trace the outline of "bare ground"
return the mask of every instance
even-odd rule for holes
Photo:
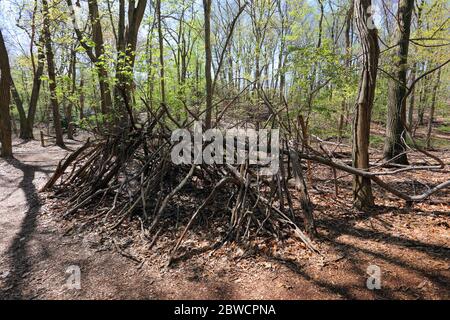
[[[426,203],[405,209],[404,203],[375,188],[379,207],[371,212],[355,212],[350,205],[350,177],[341,178],[339,197],[335,197],[330,169],[315,167],[313,200],[316,205],[316,215],[321,240],[315,243],[323,255],[309,253],[299,241],[287,239],[281,243],[262,241],[256,242],[257,250],[228,245],[214,252],[208,249],[213,240],[207,237],[207,228],[218,228],[213,225],[199,225],[194,228],[183,247],[186,258],[167,268],[167,252],[180,232],[178,225],[160,237],[150,250],[148,240],[140,239],[139,221],[129,221],[137,227],[125,229],[115,243],[101,230],[92,230],[86,222],[61,220],[62,203],[38,192],[60,159],[64,157],[67,152],[56,147],[42,148],[38,142],[23,143],[15,141],[15,160],[0,160],[0,299],[7,299],[428,299],[450,299],[450,195],[443,191]],[[448,173],[421,173],[414,185],[407,184],[408,175],[390,180],[409,191],[422,188],[420,182],[431,181],[436,184],[450,178]],[[382,290],[371,291],[366,288],[367,268],[370,264],[380,266],[382,273]],[[81,290],[68,290],[65,285],[68,276],[65,271],[71,264],[81,267]],[[442,158],[449,164],[450,154],[441,153]],[[132,258],[145,261],[136,264]],[[68,147],[76,148],[76,142]]]

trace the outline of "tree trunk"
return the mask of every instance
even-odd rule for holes
[[[116,107],[120,117],[119,122],[123,124],[127,122],[133,126],[135,125],[133,113],[133,96],[135,88],[133,80],[133,74],[137,42],[137,36],[139,29],[145,10],[147,0],[139,0],[137,4],[133,1],[129,1],[128,6],[128,24],[125,26],[125,0],[120,0],[119,5],[119,19],[117,51],[116,74],[115,97]]]
[[[100,16],[99,13],[98,4],[96,0],[88,0],[89,16],[92,28],[93,38],[95,45],[95,54],[97,61],[95,61],[96,67],[98,71],[99,82],[101,99],[101,112],[105,115],[110,113],[112,106],[112,101],[110,89],[108,81],[108,73],[106,67],[105,68],[106,63],[104,53],[105,53],[103,35]]]
[[[66,118],[67,122],[67,138],[71,140],[75,139],[74,138],[74,133],[73,112],[73,108],[74,104],[72,99],[68,101]],[[70,88],[67,88],[70,90],[72,97],[74,96],[76,89],[76,51],[72,49],[71,56],[70,72],[71,80]]]
[[[345,52],[346,56],[345,61],[345,65],[346,69],[349,69],[351,62],[351,40],[350,35],[352,22],[353,18],[354,4],[352,0],[350,7],[347,13],[346,21],[345,36]],[[338,137],[340,142],[342,140],[345,123],[347,108],[348,108],[347,103],[347,99],[343,99],[341,107],[341,111],[338,128]]]
[[[22,100],[18,92],[14,82],[11,77],[11,93],[15,103],[18,110],[20,123],[20,133],[19,137],[24,140],[31,140],[34,138],[33,133],[34,120],[36,112],[37,103],[39,95],[41,82],[41,78],[43,73],[45,56],[43,54],[43,48],[39,45],[38,52],[38,64],[37,68],[34,73],[33,82],[32,92],[29,105],[28,116],[25,111]]]
[[[82,120],[84,119],[84,109],[85,104],[84,85],[84,81],[83,77],[81,77],[79,85],[79,119]]]
[[[420,95],[418,111],[418,124],[419,126],[423,126],[425,124],[424,120],[424,116],[426,107],[428,100],[428,85],[429,77],[426,77],[422,79],[422,83]]]
[[[394,74],[395,80],[390,80],[389,91],[387,122],[386,135],[384,151],[384,157],[386,161],[391,161],[391,163],[408,165],[408,161],[405,144],[403,140],[404,138],[406,119],[406,93],[407,82],[406,78],[408,57],[411,22],[414,4],[414,0],[400,0],[397,16],[397,35],[396,35],[398,46],[396,54],[394,58]]]
[[[10,113],[11,118],[12,132],[17,138],[18,132],[16,122],[16,121],[15,117],[13,113]]]
[[[355,112],[353,130],[353,166],[358,169],[369,170],[369,153],[370,131],[371,115],[374,99],[376,84],[377,73],[380,51],[376,29],[369,29],[367,24],[368,14],[368,10],[371,5],[371,0],[355,0],[354,11],[357,29],[359,33],[363,51],[363,64],[359,87],[359,92],[355,108]],[[371,183],[370,179],[355,176],[353,183],[354,206],[362,211],[374,205],[374,198],[372,192]]]
[[[410,97],[408,113],[408,121],[407,123],[409,127],[409,129],[411,132],[414,126],[414,112],[416,101],[416,86],[413,86],[412,91]],[[417,10],[417,29],[419,30],[421,29],[423,24],[422,17],[423,9],[425,2],[425,0],[421,0]],[[419,63],[415,62],[411,70],[411,83],[412,85],[415,81],[417,76],[417,72],[418,64]]]
[[[0,132],[1,150],[0,157],[12,157],[13,154],[12,149],[12,133],[10,111],[10,102],[11,94],[10,90],[11,82],[11,76],[9,60],[8,54],[6,48],[2,34],[0,29]]]
[[[75,32],[77,35],[78,40],[80,44],[85,50],[91,62],[95,64],[99,82],[101,101],[100,99],[102,113],[105,115],[109,114],[112,108],[112,100],[110,88],[108,81],[108,73],[104,53],[105,53],[104,46],[103,35],[100,16],[99,14],[98,5],[96,0],[88,0],[89,15],[93,36],[93,41],[95,44],[95,55],[91,46],[87,45],[86,40],[74,21]],[[74,10],[72,0],[67,0],[68,7]],[[78,0],[75,6],[80,7]],[[74,11],[72,14],[75,15]]]
[[[50,101],[52,109],[54,126],[56,139],[56,145],[62,148],[65,148],[61,123],[61,119],[59,110],[59,106],[56,93],[56,77],[54,61],[54,56],[52,48],[52,43],[49,25],[50,23],[48,4],[47,0],[42,0],[43,8],[43,21],[44,37],[46,53],[47,66],[49,79]]]
[[[409,128],[412,128],[413,126],[413,121],[415,105],[415,85],[412,89],[411,95],[410,96],[408,112],[408,117],[407,124]],[[413,83],[416,79],[416,70],[417,66],[415,62],[411,70],[411,78],[410,82]]]
[[[288,19],[286,17],[288,8],[287,7],[287,3],[285,3],[285,7],[282,6],[282,1],[278,1],[278,9],[280,17],[281,22],[280,39],[280,48],[278,56],[278,62],[279,84],[279,98],[281,103],[283,103],[285,98],[284,92],[285,90],[286,80],[285,69],[284,71],[286,56],[286,39]]]
[[[24,109],[22,100],[18,92],[13,79],[11,77],[10,81],[11,87],[11,94],[18,111],[19,115],[20,127],[20,137],[22,137],[23,131],[24,130],[26,126],[27,120],[26,114]]]
[[[213,91],[212,83],[212,62],[211,39],[211,6],[212,0],[203,0],[203,4],[205,24],[204,28],[205,34],[205,53],[206,57],[205,64],[206,91],[206,106],[205,125],[206,129],[211,128],[212,124]]]
[[[441,69],[439,69],[436,80],[436,82],[433,88],[433,93],[432,100],[429,117],[427,133],[426,144],[427,149],[430,149],[432,145],[432,133],[434,118],[436,106],[437,96],[439,90],[441,74]]]
[[[23,139],[28,140],[34,139],[33,130],[34,124],[37,108],[37,103],[38,103],[42,80],[41,79],[44,72],[45,56],[44,49],[44,45],[45,47],[43,36],[41,36],[39,40],[38,53],[38,62],[35,74],[34,72],[32,91],[29,104],[27,120],[26,125],[22,131],[21,127],[21,133],[20,137]]]
[[[156,11],[158,23],[158,38],[159,42],[160,64],[160,84],[161,104],[165,109],[166,105],[165,81],[164,53],[164,39],[162,31],[162,27],[161,6],[161,0],[156,0]]]

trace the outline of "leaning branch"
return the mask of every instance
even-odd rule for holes
[[[341,171],[347,172],[353,175],[364,177],[370,179],[375,183],[385,190],[398,197],[408,202],[420,202],[426,200],[431,196],[439,191],[444,190],[450,187],[450,180],[443,183],[439,185],[420,195],[415,196],[411,196],[405,193],[400,191],[381,180],[379,176],[384,174],[360,170],[352,167],[345,164],[335,162],[326,158],[319,156],[302,153],[297,153],[299,158],[314,161],[329,167],[335,168]]]

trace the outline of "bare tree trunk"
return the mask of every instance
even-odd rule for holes
[[[386,137],[384,151],[384,156],[385,160],[398,164],[408,164],[408,159],[405,152],[406,148],[403,140],[404,138],[406,119],[406,100],[407,82],[406,77],[408,57],[410,32],[412,15],[414,4],[414,0],[400,0],[397,16],[397,35],[398,49],[394,59],[394,65],[395,71],[394,75],[395,79],[391,81],[389,88],[389,95],[387,120]]]
[[[347,69],[350,67],[351,59],[350,55],[351,53],[351,42],[350,35],[352,22],[353,18],[354,4],[352,0],[350,4],[350,7],[347,13],[346,21],[345,36],[345,51],[346,55],[345,66]],[[347,104],[347,99],[342,100],[341,112],[339,121],[338,132],[338,136],[340,142],[343,136],[343,132],[344,128],[346,115],[348,107]]]
[[[12,157],[13,154],[12,149],[12,133],[10,111],[10,102],[11,94],[10,89],[11,83],[11,76],[9,60],[8,54],[6,48],[1,30],[0,31],[0,99],[0,125],[1,157]]]
[[[13,113],[9,114],[11,115],[11,122],[12,128],[12,132],[17,138],[18,132],[16,122],[16,121],[15,117]]]
[[[414,111],[415,105],[415,86],[414,86],[411,93],[409,103],[408,114],[407,125],[410,127],[408,128],[412,128],[413,124]],[[416,70],[417,66],[416,63],[415,63],[412,68],[411,73],[411,78],[410,80],[413,84],[416,78]]]
[[[71,140],[75,139],[74,138],[74,133],[73,112],[73,107],[74,105],[73,100],[69,100],[71,101],[68,101],[66,118],[67,120],[67,138]],[[76,87],[76,52],[73,48],[71,54],[70,72],[71,80],[70,87],[69,89],[73,97],[74,93],[75,95]]]
[[[59,106],[56,93],[56,77],[54,61],[54,56],[52,48],[52,43],[49,25],[50,25],[48,4],[47,0],[42,0],[43,8],[43,24],[45,47],[46,51],[47,65],[49,79],[50,101],[52,108],[54,128],[55,128],[56,144],[62,148],[65,148],[61,123],[61,119],[59,110]]]
[[[408,120],[407,124],[408,124],[410,130],[412,130],[414,125],[414,112],[416,100],[416,86],[413,86],[412,91],[410,97],[408,113]],[[421,0],[420,4],[418,5],[417,12],[417,29],[418,29],[422,28],[423,20],[422,22],[422,17],[423,9],[425,2],[425,0]],[[411,70],[411,80],[410,78],[411,84],[415,82],[417,75],[418,62],[415,62]]]
[[[286,80],[285,69],[284,71],[286,56],[285,52],[286,50],[286,40],[287,26],[288,20],[286,16],[287,14],[287,3],[285,3],[285,7],[282,7],[282,1],[280,0],[278,2],[278,9],[280,16],[281,22],[281,26],[280,47],[278,59],[279,86],[279,92],[280,102],[284,103],[283,102],[285,98],[284,92],[285,90]]]
[[[34,74],[33,81],[32,91],[29,104],[27,120],[26,125],[22,131],[22,127],[20,136],[22,139],[29,140],[34,139],[33,130],[37,107],[41,86],[41,78],[44,72],[45,57],[44,50],[44,45],[45,47],[43,36],[41,36],[39,40],[38,53],[38,59],[37,68]]]
[[[425,124],[424,120],[424,116],[426,107],[428,100],[428,87],[429,77],[426,77],[422,79],[422,83],[420,94],[418,110],[418,124],[419,126],[423,126]]]
[[[363,51],[363,67],[360,80],[359,88],[359,92],[355,108],[355,112],[353,132],[353,166],[358,169],[369,170],[369,153],[370,131],[371,115],[374,99],[376,85],[377,73],[380,51],[376,29],[370,29],[367,23],[368,15],[368,10],[371,5],[371,0],[355,0],[354,11],[357,29],[359,33]],[[357,208],[363,210],[368,208],[374,206],[374,199],[371,186],[371,179],[355,176],[353,183],[354,205]]]
[[[27,119],[22,100],[15,85],[15,83],[13,79],[11,77],[10,81],[11,87],[11,94],[13,98],[15,104],[17,108],[19,114],[20,128],[21,134],[25,127],[26,127]]]
[[[88,56],[92,63],[95,64],[99,82],[101,101],[101,110],[104,115],[109,114],[112,108],[112,100],[110,87],[108,81],[108,71],[107,71],[104,53],[105,53],[104,47],[103,34],[98,8],[97,0],[89,0],[88,3],[90,23],[92,28],[93,38],[95,45],[95,55],[91,47],[86,42],[86,40],[74,21],[74,26],[76,35],[81,46],[85,49]],[[74,11],[72,0],[66,0],[69,7]],[[79,7],[78,1],[75,6]],[[74,17],[75,13],[73,13]]]
[[[84,81],[83,77],[81,77],[79,85],[79,118],[80,120],[84,119],[84,109],[85,104],[84,85]]]
[[[105,64],[106,64],[104,55],[105,51],[104,46],[103,34],[97,0],[89,0],[88,3],[89,11],[89,15],[91,23],[93,35],[93,40],[95,44],[96,67],[98,70],[99,82],[101,98],[101,112],[106,115],[110,113],[112,106],[112,101],[111,94],[108,81],[108,73]]]
[[[156,0],[156,11],[158,23],[158,38],[159,42],[160,64],[160,83],[161,101],[161,105],[165,107],[166,107],[166,103],[165,82],[165,78],[164,55],[164,40],[162,30],[161,4],[161,0]]]
[[[34,120],[36,112],[37,104],[38,99],[40,90],[41,82],[41,78],[43,73],[44,67],[44,62],[45,56],[43,53],[42,42],[41,37],[40,41],[40,45],[38,48],[38,64],[37,68],[34,73],[33,80],[33,84],[31,96],[29,104],[28,115],[26,114],[22,99],[21,98],[16,87],[13,79],[11,77],[11,92],[19,114],[20,126],[20,132],[19,137],[24,140],[31,140],[34,138],[33,133]]]
[[[149,30],[148,30],[146,47],[147,61],[147,98],[148,96],[150,110],[153,110],[154,89],[155,75],[153,71],[153,29],[155,25],[153,22],[153,26],[149,26]]]
[[[228,55],[228,83],[230,92],[232,92],[234,89],[234,71],[233,73],[234,68],[233,57],[231,51]]]
[[[211,40],[211,6],[212,0],[203,0],[203,4],[205,24],[204,28],[205,34],[205,53],[206,57],[205,66],[206,88],[206,106],[205,125],[206,129],[211,128],[212,124],[213,91],[212,70],[212,63]]]
[[[441,69],[439,69],[434,87],[433,88],[433,93],[432,100],[429,117],[427,133],[426,141],[426,145],[427,149],[430,149],[432,145],[432,132],[435,113],[436,106],[437,96],[439,90],[441,74]]]
[[[128,3],[127,25],[125,25],[125,0],[120,0],[119,5],[119,21],[117,50],[116,77],[117,81],[115,87],[115,94],[116,108],[119,113],[121,123],[129,122],[134,128],[135,124],[133,110],[133,95],[135,90],[135,86],[133,80],[133,75],[135,60],[137,41],[137,36],[145,11],[147,0],[139,0],[137,4],[135,0],[129,0]]]

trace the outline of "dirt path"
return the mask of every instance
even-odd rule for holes
[[[127,271],[131,267],[129,262],[113,253],[105,252],[99,255],[89,242],[82,239],[72,239],[64,236],[60,225],[51,216],[43,205],[38,193],[60,160],[66,155],[66,151],[56,147],[42,148],[37,141],[24,144],[15,142],[15,159],[5,161],[0,159],[0,299],[18,299],[103,298],[128,298],[127,286],[133,286],[129,281]],[[70,274],[66,274],[67,269],[73,265],[81,267],[82,290],[68,290],[65,285]],[[77,147],[78,143],[68,143],[69,148]]]
[[[228,245],[213,254],[206,250],[190,251],[188,259],[169,269],[165,265],[167,259],[162,250],[172,244],[173,239],[162,237],[152,250],[146,250],[145,243],[134,242],[138,236],[130,234],[128,248],[146,260],[140,266],[105,245],[101,235],[92,232],[70,234],[58,214],[40,199],[39,190],[65,152],[55,147],[42,148],[37,142],[22,144],[15,142],[16,160],[0,160],[0,299],[327,299],[412,299],[421,298],[436,299],[449,298],[449,263],[450,249],[449,205],[421,206],[409,211],[394,206],[396,201],[385,195],[378,195],[384,202],[385,208],[366,215],[355,213],[344,203],[333,203],[326,194],[313,194],[322,241],[318,245],[323,253],[323,257],[311,254],[295,241],[287,240],[281,248],[275,243],[267,243],[266,257]],[[378,265],[382,271],[382,290],[372,292],[366,288],[367,268],[371,265]],[[67,269],[72,266],[81,268],[81,290],[67,288]],[[198,230],[198,237],[191,235],[191,241],[196,241],[195,246],[201,246],[204,239]]]

